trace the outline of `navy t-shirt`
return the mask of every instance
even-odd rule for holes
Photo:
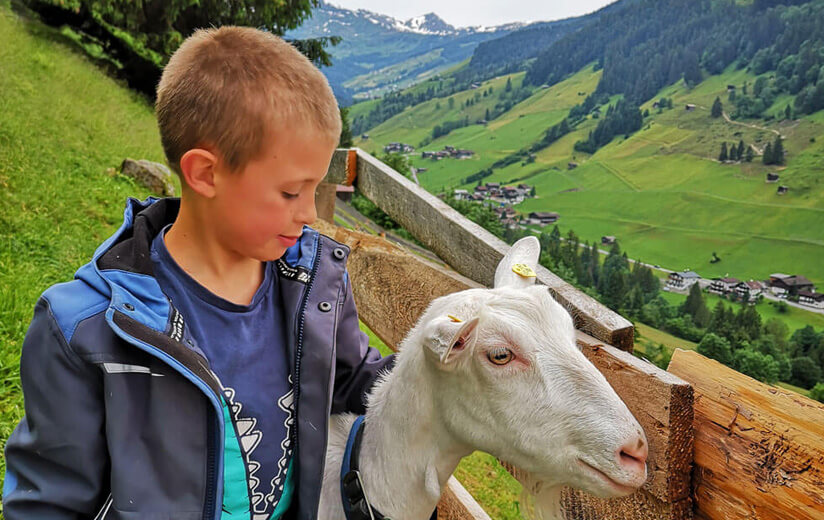
[[[288,464],[292,453],[290,432],[293,422],[293,396],[282,310],[277,290],[278,276],[273,262],[266,262],[264,279],[249,305],[239,305],[220,298],[198,283],[177,264],[167,250],[163,237],[169,226],[152,241],[151,256],[157,281],[163,291],[180,314],[222,385],[224,397],[230,409],[235,434],[245,461],[252,520],[269,518],[282,496]]]

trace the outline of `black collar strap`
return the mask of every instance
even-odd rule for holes
[[[358,467],[359,454],[364,428],[364,416],[359,416],[352,425],[348,438],[341,467],[341,490],[343,505],[347,520],[391,520],[371,506],[363,488],[363,482]],[[437,508],[431,516],[430,520],[437,520]]]

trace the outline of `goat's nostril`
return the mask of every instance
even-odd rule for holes
[[[639,470],[642,470],[645,466],[648,455],[648,448],[646,443],[643,439],[639,438],[627,443],[619,450],[618,457],[621,464],[630,467],[634,467]]]

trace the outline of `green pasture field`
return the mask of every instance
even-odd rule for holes
[[[642,129],[627,138],[620,136],[591,156],[573,151],[574,142],[585,138],[599,121],[587,118],[576,130],[539,153],[532,164],[517,163],[495,171],[485,182],[526,183],[536,186],[537,198],[526,200],[515,208],[524,214],[534,211],[554,211],[562,215],[559,224],[563,232],[572,229],[585,240],[599,240],[602,235],[615,235],[629,256],[672,269],[691,268],[707,278],[724,275],[761,280],[773,272],[799,273],[824,286],[824,181],[824,111],[792,121],[753,120],[734,122],[711,118],[709,108],[716,97],[720,97],[727,112],[733,112],[726,85],[754,84],[756,75],[731,68],[689,89],[681,82],[665,88],[641,107],[650,111]],[[462,187],[462,179],[536,140],[546,128],[561,120],[569,108],[594,89],[601,74],[588,67],[551,88],[536,90],[532,96],[485,126],[475,125],[459,129],[429,144],[426,149],[439,149],[448,144],[476,151],[472,159],[431,161],[413,154],[412,165],[429,169],[418,177],[426,189],[436,192]],[[414,143],[435,125],[458,115],[437,110],[428,102],[409,109],[374,129],[370,145],[397,140]],[[776,131],[782,134],[787,155],[786,166],[764,166],[758,155],[752,163],[722,164],[717,161],[721,142],[752,144],[759,150],[774,139]],[[785,196],[776,194],[777,185],[764,182],[768,172],[777,172],[790,190]],[[663,96],[673,99],[674,108],[660,111],[651,108],[654,101]],[[778,114],[792,101],[791,96],[781,96],[768,111]],[[723,260],[711,265],[713,251]],[[567,169],[568,162],[579,163],[576,169]],[[697,105],[691,112],[685,109],[687,103]],[[489,81],[501,86],[504,77]],[[472,95],[470,90],[455,97]]]

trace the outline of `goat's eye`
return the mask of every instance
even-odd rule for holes
[[[490,361],[494,364],[499,365],[504,365],[510,362],[514,358],[514,354],[510,349],[501,347],[501,348],[494,349],[487,352],[487,356]]]

